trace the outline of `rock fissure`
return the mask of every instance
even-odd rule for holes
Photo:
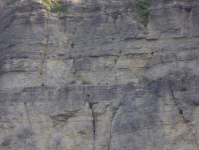
[[[172,89],[171,92],[173,100],[174,100],[174,94]]]
[[[181,114],[185,123],[186,123],[189,128],[191,132],[194,137],[195,143],[197,147],[198,150],[199,150],[199,147],[196,136],[197,132],[196,130],[196,133],[192,133],[194,132],[192,131],[190,126],[188,122],[188,120],[187,122],[183,114]]]
[[[92,120],[93,118],[92,122],[93,132],[93,139],[94,137],[93,141],[94,139],[93,144],[93,150],[95,150],[95,140],[96,136],[95,138],[96,134],[95,131],[96,133],[96,123],[94,111],[93,105],[95,105],[91,103],[90,100],[90,95],[89,94],[85,95],[87,96],[87,101],[85,102],[88,102],[89,106],[90,110],[91,108],[92,114]]]
[[[95,150],[95,146],[96,132],[96,123],[95,116],[93,108],[93,104],[89,102],[89,106],[92,111],[92,116],[93,122],[92,120],[93,128],[93,139],[94,137],[93,141],[94,139],[93,146],[93,150]],[[89,96],[88,95],[88,97],[89,97]]]
[[[196,138],[197,131],[195,135],[194,133],[195,141],[195,142],[197,146],[198,150],[199,150],[199,145],[197,141],[197,136]]]
[[[149,19],[146,27],[139,21],[144,18],[138,14],[138,0],[125,1],[111,0],[99,0],[94,2],[90,0],[63,0],[34,0],[34,2],[27,0],[19,2],[0,9],[0,52],[2,58],[0,62],[0,134],[0,149],[27,149],[72,150],[116,150],[139,149],[143,150],[166,149],[178,150],[179,149],[194,150],[199,146],[198,135],[198,111],[199,99],[198,86],[199,76],[198,61],[199,55],[198,51],[199,23],[198,18],[199,6],[197,0],[154,0],[151,4],[150,11],[142,12]],[[43,4],[44,1],[49,4],[60,2],[60,12],[47,12]],[[0,7],[7,3],[7,0],[1,0]],[[143,0],[146,3],[153,0]],[[146,7],[145,3],[140,7]]]
[[[48,17],[49,15],[47,11],[46,20],[46,24],[47,28],[46,26],[47,30],[46,28],[47,34],[45,37],[46,42],[45,45],[45,49],[43,53],[41,55],[41,65],[40,74],[42,85],[43,83],[43,77],[42,79],[43,71],[43,66],[45,62],[46,58],[46,53],[48,49],[49,35],[50,37],[49,32]]]
[[[96,125],[95,116],[93,108],[93,104],[90,103],[90,107],[92,110],[93,124],[93,129],[94,141],[95,144],[95,138],[96,134],[95,136],[96,129]],[[95,147],[94,148],[95,150]]]
[[[114,113],[113,111],[113,115],[111,121],[110,134],[110,139],[108,147],[108,150],[110,150],[111,146],[112,133],[111,135],[112,131],[112,123],[115,116],[115,115],[120,108],[121,107],[121,103],[119,106],[115,111]]]
[[[33,149],[32,136],[33,132],[31,123],[29,115],[27,105],[26,107],[26,103],[24,103],[25,110],[27,117],[30,128],[30,139],[31,145],[31,149]]]

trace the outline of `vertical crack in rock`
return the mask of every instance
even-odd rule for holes
[[[174,94],[172,89],[173,83],[170,79],[169,84],[169,89],[171,92],[173,100],[174,100]]]
[[[174,100],[174,94],[172,89],[171,92],[173,100]]]
[[[31,146],[31,150],[32,148],[32,126],[30,121],[29,114],[27,108],[26,103],[24,103],[25,109],[26,115],[27,113],[28,122],[30,126],[30,136]]]
[[[191,129],[191,128],[186,120],[183,115],[183,111],[182,110],[182,114],[181,114],[184,120],[184,121],[187,125],[192,133],[194,137],[195,142],[198,150],[199,150],[199,144],[197,142],[197,138],[196,137],[197,131],[195,135],[192,130]],[[172,95],[172,99],[175,100],[175,99],[174,94],[172,89],[172,85],[170,85],[170,90]],[[181,110],[179,107],[179,112]],[[174,105],[173,107],[175,107]],[[176,103],[175,101],[174,102]],[[179,103],[177,103],[177,104],[178,104]],[[173,108],[172,109],[173,111]]]
[[[184,121],[187,125],[192,133],[194,137],[195,142],[198,150],[199,150],[199,145],[198,145],[196,136],[197,132],[194,134],[193,131],[192,131],[190,126],[184,117],[182,113],[182,116],[184,120]]]
[[[93,109],[93,105],[90,103],[89,102],[90,107],[92,110],[93,124],[93,128],[94,140],[95,142],[95,136],[96,126],[95,121],[95,117]]]
[[[112,129],[112,123],[115,116],[115,115],[120,108],[121,107],[121,103],[118,108],[117,107],[113,113],[113,115],[111,121],[110,134],[110,139],[108,147],[108,150],[110,150],[111,139],[112,137],[111,133]]]
[[[179,104],[179,100],[176,98],[175,98],[173,89],[172,88],[172,87],[174,83],[174,81],[170,81],[169,85],[170,83],[169,88],[169,89],[171,93],[172,99],[174,101],[175,105],[178,105]],[[174,107],[174,106],[173,105],[173,107]],[[173,109],[173,108],[172,107],[172,109]]]
[[[77,73],[75,72],[75,56],[74,56],[74,60],[73,60],[73,77],[75,78],[75,74]],[[75,54],[74,54],[75,55]]]
[[[47,26],[46,24],[47,28],[47,32],[46,39],[46,44],[45,49],[41,56],[41,65],[40,74],[41,80],[43,83],[42,78],[43,69],[42,71],[43,68],[43,65],[45,61],[46,57],[46,52],[48,48],[49,35],[48,26],[48,14],[47,12],[46,22]]]
[[[191,129],[191,128],[186,120],[183,115],[183,110],[181,114],[184,120],[184,122],[185,122],[192,133],[194,137],[195,142],[198,150],[199,150],[199,144],[197,142],[197,138],[196,137],[197,131],[195,135],[192,130]],[[172,96],[172,98],[176,105],[177,103],[178,105],[178,102],[176,103],[174,95],[172,88],[172,83],[170,80],[170,89]],[[180,111],[181,111],[180,107],[179,110]],[[175,107],[174,105],[173,107]],[[173,111],[173,108],[172,109]]]
[[[196,133],[195,135],[192,130],[191,129],[191,128],[186,120],[185,119],[183,115],[183,118],[185,122],[188,126],[194,137],[195,142],[198,150],[199,150],[199,145],[198,145],[196,136],[197,132]]]
[[[76,53],[73,47],[72,46],[73,50],[73,59],[74,57],[73,64],[73,69],[74,75],[73,73],[74,79],[76,74],[75,68],[76,58]],[[74,47],[74,43],[72,43],[71,46],[73,45]]]
[[[92,111],[93,125],[93,134],[94,140],[93,145],[93,149],[95,149],[95,136],[96,126],[95,122],[96,124],[95,120],[95,117],[93,108],[93,104],[89,102],[91,101],[89,101],[90,99],[89,100],[90,96],[88,93],[87,95],[89,106]]]
[[[195,135],[194,133],[195,141],[195,142],[197,146],[198,150],[199,150],[199,145],[198,145],[196,136],[197,132],[196,133]]]
[[[115,67],[116,69],[117,62],[120,57],[121,55],[121,51],[119,52],[120,54],[120,56],[118,56],[118,57],[114,59],[115,63]],[[117,76],[117,73],[115,71],[115,80],[116,84],[118,80]]]
[[[89,105],[91,110],[92,110],[93,124],[93,128],[94,142],[94,150],[95,148],[95,136],[96,126],[95,121],[95,117],[93,109],[93,106],[90,102]]]

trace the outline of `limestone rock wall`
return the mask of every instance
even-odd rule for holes
[[[97,1],[89,0],[62,0],[66,5],[67,13],[51,13],[47,11],[41,0],[22,0],[0,9],[0,149],[5,150],[15,149],[48,150],[169,150],[199,150],[198,108],[199,54],[199,23],[198,18],[199,0],[153,0],[150,7],[149,23],[146,27],[139,22],[141,16],[136,11],[137,0],[101,0]],[[125,10],[126,6],[134,6],[134,9]]]
[[[86,82],[95,85],[116,84],[120,83],[124,84],[129,82],[138,83],[142,76],[146,76],[151,79],[157,79],[173,72],[180,70],[198,75],[198,71],[197,67],[198,61],[198,18],[197,20],[198,5],[197,1],[152,1],[149,23],[146,28],[139,22],[140,16],[135,10],[124,12],[124,6],[129,5],[135,5],[136,1],[91,1],[85,2],[81,1],[75,2],[70,2],[66,1],[68,13],[66,14],[50,13],[45,10],[45,6],[40,2],[32,1],[21,1],[6,7],[0,12],[1,56],[1,70],[0,87],[7,88],[31,86],[38,86],[43,83],[49,86],[63,86],[74,80],[79,84]]]
[[[126,150],[155,150],[165,150],[169,149],[176,150],[197,150],[199,142],[198,123],[199,111],[198,107],[199,103],[198,86],[199,76],[183,77],[177,77],[173,75],[169,75],[149,85],[134,86],[133,84],[126,85],[102,86],[71,86],[57,90],[56,87],[33,87],[13,89],[1,90],[0,107],[0,149],[4,150],[17,149],[25,150],[29,149],[34,150]],[[186,87],[187,90],[181,90]]]

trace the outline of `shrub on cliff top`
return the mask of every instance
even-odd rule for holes
[[[142,0],[138,2],[136,6],[137,10],[137,14],[138,13],[142,15],[142,19],[139,20],[145,27],[148,23],[148,17],[151,10],[147,8],[151,5],[152,0]]]
[[[63,4],[62,5],[61,0],[54,0],[56,1],[48,0],[42,0],[42,1],[46,6],[48,11],[55,12],[59,12],[66,13],[67,12],[66,5],[67,4]]]
[[[43,4],[44,2],[46,6],[48,11],[51,11],[52,4],[52,0],[42,0]]]

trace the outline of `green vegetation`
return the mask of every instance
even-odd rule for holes
[[[142,15],[142,19],[139,20],[145,27],[148,23],[148,17],[151,10],[147,8],[151,5],[152,0],[142,0],[138,2],[136,6],[137,10],[137,14],[138,13]]]
[[[43,4],[44,2],[46,6],[48,11],[51,11],[52,5],[52,0],[42,0]]]
[[[149,80],[148,78],[144,76],[142,80],[144,80],[142,81],[146,83],[150,81]]]
[[[159,80],[157,79],[150,79],[145,76],[144,75],[140,81],[139,79],[139,83],[147,83],[149,85],[157,82]],[[132,83],[127,83],[130,84]]]
[[[45,86],[44,82],[43,84],[42,82],[41,86]]]
[[[72,42],[71,47],[74,48],[74,43],[73,44]]]
[[[130,5],[125,5],[124,8],[126,12],[129,8],[131,11],[132,12],[134,12],[134,5],[132,4],[128,4]]]
[[[174,74],[176,76],[182,75],[183,74],[179,71],[175,71]]]
[[[128,82],[127,85],[129,85],[133,84],[133,82]]]
[[[173,86],[175,83],[173,81],[168,84],[171,86]]]
[[[183,110],[179,108],[179,114],[183,115]]]
[[[85,81],[83,81],[83,82],[81,83],[85,85],[89,83]]]
[[[187,89],[188,88],[185,87],[181,88],[180,92],[181,91],[187,91]]]
[[[71,89],[67,87],[63,88],[67,91],[69,91]]]
[[[42,0],[42,1],[46,6],[48,11],[55,12],[53,13],[59,12],[66,13],[67,12],[66,5],[66,4],[61,3],[61,0],[54,0],[56,1],[48,0]]]
[[[20,0],[8,0],[5,5],[7,6],[13,4],[18,1]]]
[[[77,82],[74,80],[69,83],[71,84],[75,84]]]
[[[154,80],[150,80],[148,84],[151,84],[157,82]]]
[[[70,91],[70,88],[69,87],[65,87],[65,88],[57,90],[61,92],[62,90],[62,92],[65,91]]]
[[[86,7],[82,7],[83,11],[84,10],[88,9]]]
[[[105,84],[108,85],[108,83]]]
[[[54,5],[56,6],[52,8],[51,11],[54,12],[61,12],[66,13],[67,12],[66,8],[66,4],[61,4],[59,5]]]

